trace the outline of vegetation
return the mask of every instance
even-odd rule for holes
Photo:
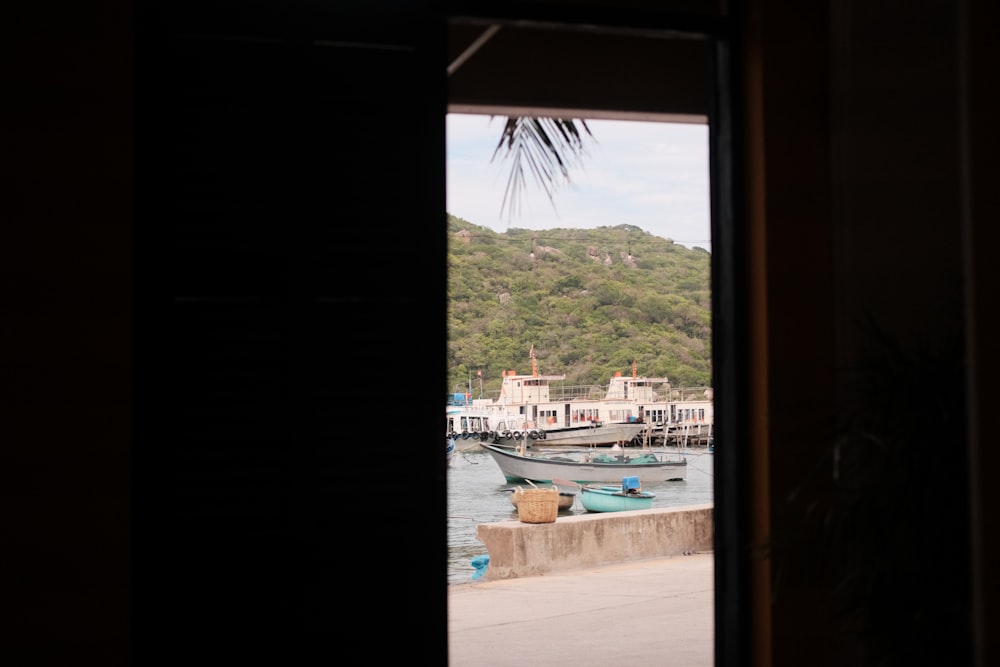
[[[540,374],[565,374],[567,385],[606,385],[615,372],[630,373],[634,360],[640,376],[670,378],[673,387],[711,387],[711,332],[710,253],[700,248],[689,249],[630,225],[584,230],[558,228],[542,231],[512,228],[502,234],[449,215],[449,271],[448,346],[450,391],[467,391],[471,379],[475,396],[479,394],[481,370],[484,396],[498,393],[503,370],[531,373],[530,351],[533,346]]]

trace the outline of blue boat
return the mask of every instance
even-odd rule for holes
[[[626,477],[620,486],[603,485],[599,486],[582,486],[580,496],[582,504],[587,511],[594,512],[609,512],[639,510],[652,508],[655,494],[648,492],[642,491],[638,477]]]

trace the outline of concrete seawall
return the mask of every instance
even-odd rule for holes
[[[540,575],[557,571],[643,559],[671,557],[693,552],[714,550],[714,505],[707,504],[621,512],[598,513],[558,517],[555,523],[531,524],[514,520],[483,524],[477,526],[477,537],[486,546],[489,556],[489,565],[483,580],[495,580]]]

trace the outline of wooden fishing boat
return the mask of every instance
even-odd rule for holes
[[[564,479],[579,483],[604,482],[617,482],[628,476],[638,476],[643,483],[649,483],[686,479],[687,460],[683,455],[649,450],[593,451],[552,455],[529,453],[526,447],[505,448],[483,442],[479,444],[494,459],[507,481],[531,480],[535,482],[550,482],[554,479]]]
[[[581,486],[581,503],[588,512],[612,512],[651,509],[656,494],[649,492],[642,491],[637,477],[623,478],[623,483],[619,486],[604,485],[600,486]]]

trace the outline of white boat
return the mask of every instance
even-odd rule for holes
[[[658,431],[661,441],[665,435],[664,424],[679,423],[683,418],[711,420],[711,400],[701,401],[697,407],[680,407],[680,402],[671,402],[671,390],[668,378],[639,377],[634,361],[631,377],[616,373],[605,390],[595,387],[566,387],[560,384],[566,375],[542,375],[538,373],[533,345],[530,352],[533,373],[524,375],[511,371],[503,371],[501,389],[498,398],[470,400],[472,407],[487,410],[499,410],[520,416],[519,428],[503,430],[498,438],[489,437],[482,440],[503,445],[517,444],[527,434],[528,440],[545,440],[546,446],[583,446],[638,445],[653,439]]]
[[[584,447],[634,443],[639,444],[643,432],[650,427],[638,421],[624,422],[603,422],[596,418],[578,421],[562,427],[553,420],[537,421],[533,414],[541,406],[537,404],[528,408],[525,413],[509,411],[508,407],[502,404],[480,405],[446,408],[449,432],[454,435],[460,451],[479,449],[478,445],[483,442],[512,447],[527,441],[529,445],[537,441],[545,441],[545,445]],[[585,409],[599,411],[598,403],[590,403]]]
[[[530,441],[545,438],[537,429],[529,429],[521,416],[515,413],[510,413],[499,407],[487,408],[464,405],[446,405],[446,434],[455,439],[456,450],[465,452],[479,450],[481,442],[513,446],[527,438]]]
[[[486,442],[508,447],[515,447],[526,441],[529,446],[541,440],[547,445],[581,447],[625,444],[634,441],[642,435],[645,425],[637,423],[623,424],[604,424],[592,421],[581,427],[561,429],[557,428],[544,428],[532,421],[526,421],[522,415],[469,406],[471,407],[446,407],[447,433],[455,439],[458,452],[480,450],[480,444]]]
[[[638,444],[646,425],[639,423],[618,423],[590,422],[585,425],[562,428],[545,427],[536,429],[540,436],[537,440],[542,440],[545,446],[588,447],[595,447],[634,444]],[[511,444],[515,445],[520,442],[515,439]],[[500,442],[501,446],[508,443]],[[529,440],[530,445],[534,440]]]
[[[624,477],[635,476],[643,483],[651,483],[686,479],[687,459],[681,454],[653,451],[647,448],[641,451],[623,450],[608,452],[601,451],[579,452],[576,456],[557,454],[542,455],[529,453],[525,447],[507,448],[481,442],[481,447],[487,451],[497,464],[507,481],[514,482],[525,480],[536,482],[551,482],[555,480],[567,480],[579,483],[604,482],[620,482]]]

